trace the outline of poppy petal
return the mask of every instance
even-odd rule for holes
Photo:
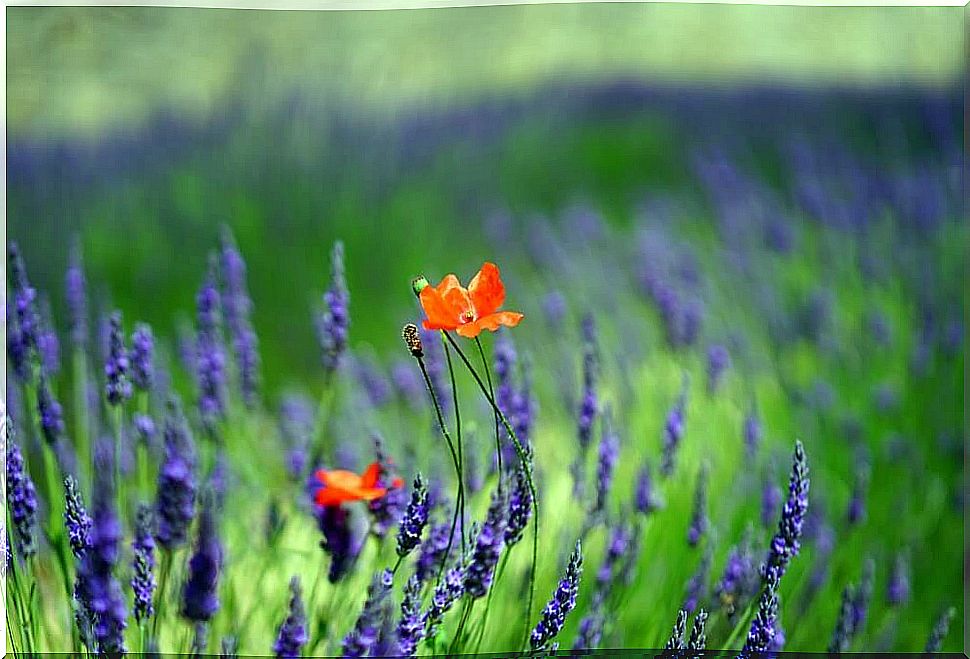
[[[521,313],[509,311],[502,311],[480,318],[473,323],[469,323],[458,327],[456,331],[460,335],[467,338],[475,338],[483,330],[495,331],[501,326],[513,327],[517,326],[524,317]]]
[[[365,489],[370,489],[375,487],[382,471],[380,463],[375,461],[368,466],[360,479],[360,488]]]
[[[355,493],[360,500],[370,501],[378,499],[386,495],[388,489],[384,488],[371,488],[369,489],[362,489]]]
[[[478,317],[487,316],[497,311],[504,304],[505,288],[500,276],[498,267],[490,262],[486,262],[472,280],[469,285],[468,292]]]
[[[328,488],[320,488],[316,493],[314,499],[317,505],[322,506],[331,506],[338,505],[345,502],[352,501],[356,499],[354,495],[338,488]]]
[[[434,288],[427,286],[421,292],[419,298],[427,319],[423,323],[426,330],[452,330],[458,326],[458,314],[454,312],[438,291]]]

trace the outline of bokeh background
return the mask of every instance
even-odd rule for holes
[[[795,605],[785,613],[792,649],[825,649],[845,582],[857,580],[864,556],[876,556],[882,590],[898,547],[907,546],[914,571],[912,609],[897,611],[880,600],[856,649],[920,649],[934,617],[951,604],[963,612],[962,491],[965,223],[962,195],[964,12],[957,8],[848,8],[638,4],[576,4],[367,11],[300,12],[170,8],[8,8],[7,13],[7,224],[56,320],[66,318],[63,279],[72,240],[82,247],[95,315],[120,307],[128,318],[148,321],[171,357],[193,320],[195,294],[223,224],[229,225],[246,260],[267,402],[296,385],[315,392],[322,378],[312,317],[329,282],[330,246],[343,240],[352,302],[351,348],[378,371],[400,358],[399,325],[417,314],[408,286],[413,274],[471,276],[485,258],[500,263],[510,288],[510,305],[528,316],[515,339],[532,355],[552,434],[572,435],[570,405],[579,359],[569,360],[583,312],[599,316],[608,369],[629,374],[614,394],[633,453],[656,454],[664,415],[689,369],[700,393],[706,348],[715,342],[730,347],[731,385],[709,422],[693,425],[696,443],[739,443],[741,418],[754,398],[765,419],[775,474],[784,474],[793,434],[802,437],[818,465],[812,488],[838,528],[853,495],[860,460],[870,466],[866,522],[837,536],[839,551],[816,596],[826,603],[803,617]],[[702,329],[685,346],[657,288],[657,279],[704,307]],[[645,628],[667,630],[678,604],[644,598],[658,611]],[[738,497],[728,473],[711,489],[714,502]],[[630,631],[616,642],[641,648],[660,636],[638,637],[629,612]],[[718,563],[743,526],[725,522]],[[947,648],[963,648],[962,625],[956,624]],[[175,384],[190,389],[190,377],[174,369]]]

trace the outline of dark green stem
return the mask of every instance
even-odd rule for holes
[[[500,433],[500,420],[498,414],[495,412],[495,439],[498,481],[498,491],[502,492],[503,476],[503,468],[502,453]],[[480,338],[476,336],[475,341],[479,351],[483,367],[490,396],[494,400],[495,396],[491,377],[490,370]]]
[[[457,387],[457,382],[454,373],[453,365],[449,348],[443,339],[442,343],[446,357],[452,389],[452,399],[454,408],[456,428],[456,436],[458,467],[458,478],[462,493],[460,504],[461,509],[459,519],[462,551],[464,554],[465,546],[465,524],[464,469],[463,454],[462,429]],[[442,335],[447,335],[443,331]]]
[[[538,499],[534,484],[532,470],[524,449],[505,415],[498,407],[481,378],[454,339],[450,334],[444,333],[448,340],[473,376],[480,389],[494,410],[499,416],[515,447],[518,458],[523,468],[533,502],[535,517],[533,524],[533,550],[532,563],[530,571],[530,592],[526,620],[526,638],[524,643],[528,643],[528,630],[531,618],[534,599],[538,538],[539,510]]]

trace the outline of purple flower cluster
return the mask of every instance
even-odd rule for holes
[[[279,628],[273,648],[274,653],[278,659],[294,659],[301,656],[308,641],[307,623],[299,577],[293,576],[289,584],[290,594],[289,608],[287,616]]]
[[[55,399],[47,377],[41,373],[37,390],[38,406],[42,434],[49,445],[54,446],[62,436],[65,430],[62,408],[59,402]]]
[[[389,569],[375,575],[368,589],[367,597],[360,615],[350,633],[345,637],[342,647],[344,657],[360,657],[367,656],[377,643],[383,615],[384,603],[390,595],[393,579],[393,574]]]
[[[891,606],[898,606],[903,605],[908,602],[911,594],[910,577],[910,569],[909,556],[905,551],[901,551],[896,555],[890,575],[887,587],[886,597],[887,603]]]
[[[8,246],[8,272],[14,297],[15,323],[10,323],[8,311],[8,351],[15,370],[23,380],[29,380],[32,374],[30,361],[38,346],[38,335],[40,331],[40,320],[36,304],[36,291],[30,284],[19,248],[16,243],[12,242]]]
[[[404,515],[399,525],[397,537],[397,553],[399,557],[406,557],[419,545],[424,528],[428,520],[429,512],[427,487],[419,472],[414,481],[410,500]]]
[[[679,610],[671,635],[663,648],[665,650],[669,650],[686,649],[686,644],[685,637],[687,633],[688,612],[684,610]]]
[[[446,571],[444,577],[435,588],[431,602],[423,618],[427,637],[432,639],[436,636],[438,628],[444,616],[464,592],[464,570],[458,565]]]
[[[506,505],[505,496],[497,489],[493,494],[486,517],[479,530],[476,541],[463,574],[463,591],[473,598],[479,598],[487,594],[494,575],[494,571],[504,545],[504,536],[506,525],[505,515]]]
[[[747,638],[739,657],[748,657],[769,651],[775,638],[779,603],[777,592],[779,574],[771,571],[766,578],[764,588],[759,599],[757,612],[752,620]]]
[[[697,545],[707,530],[709,525],[709,521],[707,513],[707,502],[708,468],[706,464],[701,467],[699,472],[695,490],[691,519],[688,529],[688,544],[693,547]]]
[[[211,431],[225,415],[226,407],[225,356],[223,344],[219,294],[217,286],[217,261],[213,254],[210,259],[208,272],[198,292],[196,300],[197,322],[195,345],[195,363],[198,392],[198,406],[200,415],[206,428]]]
[[[399,655],[406,657],[413,657],[419,644],[424,637],[425,631],[425,626],[421,613],[421,580],[415,575],[409,579],[404,588],[404,592],[401,604],[400,617],[397,627],[396,633]]]
[[[664,426],[662,459],[660,472],[664,476],[670,476],[674,471],[676,451],[684,435],[685,424],[686,392],[686,386],[678,397],[673,409],[669,412]]]
[[[79,239],[75,237],[72,242],[67,270],[65,276],[65,293],[69,313],[71,341],[76,348],[83,349],[87,343],[88,337],[88,313],[86,291],[86,282]]]
[[[748,529],[739,545],[733,546],[729,552],[722,576],[714,589],[714,596],[721,606],[725,608],[729,617],[734,615],[744,600],[754,595],[760,583],[760,578],[757,562],[754,551],[751,529]]]
[[[331,285],[323,297],[324,308],[317,318],[316,324],[318,339],[321,348],[322,362],[325,372],[333,373],[340,365],[347,346],[349,323],[349,293],[346,286],[344,266],[344,250],[342,242],[336,241],[331,252]]]
[[[283,439],[286,452],[285,463],[288,474],[293,481],[300,482],[305,478],[308,461],[308,456],[307,452],[313,431],[314,419],[314,411],[311,403],[305,396],[294,394],[285,395],[280,404],[280,432]]]
[[[603,420],[603,429],[600,442],[596,473],[597,480],[596,487],[596,498],[593,511],[597,513],[605,512],[616,465],[619,458],[620,446],[619,438],[613,427],[611,410],[607,410]]]
[[[712,394],[718,390],[722,381],[725,372],[729,367],[731,362],[730,355],[726,347],[717,344],[712,346],[708,349],[707,356],[707,383],[708,391]]]
[[[260,361],[257,336],[251,322],[252,301],[249,296],[246,283],[246,264],[236,245],[230,229],[223,225],[221,237],[221,269],[223,282],[222,306],[231,339],[242,398],[247,407],[252,408],[257,402],[260,377],[259,371]]]
[[[363,539],[355,530],[351,524],[350,512],[346,508],[339,506],[325,506],[317,508],[315,514],[318,526],[323,536],[321,547],[330,557],[330,564],[328,576],[330,582],[335,583],[342,579],[349,571],[355,562],[363,545]]]
[[[637,474],[634,489],[634,504],[637,512],[646,515],[656,510],[662,506],[654,490],[649,465],[645,462]]]
[[[431,577],[436,574],[441,565],[447,558],[446,554],[449,545],[451,522],[442,522],[437,524],[433,524],[427,536],[421,545],[416,566],[416,574],[421,581],[425,582]]]
[[[14,440],[13,435],[12,421],[8,416],[5,420],[6,428],[6,504],[13,528],[17,553],[24,558],[28,558],[36,553],[36,531],[38,503],[35,488],[27,469],[20,447]]]
[[[407,494],[404,488],[394,486],[393,480],[390,476],[390,462],[384,453],[380,439],[375,439],[377,460],[381,467],[376,486],[388,489],[385,495],[368,503],[368,509],[372,519],[370,532],[379,539],[385,537],[392,527],[397,524],[405,509],[407,500]]]
[[[530,647],[534,651],[546,648],[562,629],[567,616],[575,608],[582,572],[583,558],[581,545],[578,540],[575,547],[570,555],[568,564],[553,596],[547,604],[542,613],[541,619],[533,630],[530,637]]]
[[[77,482],[73,476],[67,475],[64,480],[65,500],[64,521],[70,547],[75,558],[80,560],[91,543],[91,533],[92,521],[85,508]]]
[[[526,469],[531,469],[531,452],[528,448],[529,463],[526,467],[520,466],[516,468],[509,493],[504,540],[506,547],[511,547],[519,542],[532,514],[532,496],[528,483]]]
[[[708,549],[702,557],[695,572],[687,583],[684,602],[681,608],[691,614],[695,611],[702,602],[707,591],[707,586],[712,560],[711,551]]]
[[[756,410],[753,406],[744,419],[743,428],[743,437],[747,459],[752,459],[756,455],[763,436],[763,431],[761,423]]]
[[[131,348],[131,380],[135,387],[144,392],[149,391],[153,385],[154,377],[154,337],[150,326],[144,323],[138,323],[132,333]]]
[[[215,502],[213,496],[209,494],[203,498],[198,521],[197,537],[194,552],[188,563],[188,576],[182,591],[182,599],[181,614],[189,620],[198,623],[208,622],[218,610],[220,605],[218,594],[218,580],[222,565],[223,549],[217,534],[217,526],[215,516]]]
[[[135,618],[139,623],[151,617],[154,613],[153,600],[156,584],[154,572],[155,564],[155,542],[153,536],[154,518],[152,508],[146,504],[140,504],[137,513],[134,538],[132,543],[133,561],[133,572],[131,580],[131,585],[134,596],[134,612]]]
[[[130,378],[130,363],[128,353],[125,344],[125,336],[122,325],[122,316],[120,311],[115,311],[110,315],[109,320],[108,352],[105,364],[106,387],[105,391],[108,402],[112,405],[120,405],[132,396],[132,386]]]
[[[155,537],[161,547],[170,551],[183,545],[186,541],[189,527],[193,518],[196,495],[195,451],[190,431],[178,405],[174,399],[169,402],[163,431],[165,448],[165,457],[159,469],[155,511],[156,522]]]
[[[940,652],[944,641],[948,634],[950,625],[956,614],[956,609],[951,607],[941,615],[933,627],[925,645],[925,652]]]
[[[809,471],[803,447],[801,441],[796,441],[792,469],[789,482],[789,494],[780,518],[778,529],[771,542],[767,559],[762,569],[765,579],[773,578],[776,582],[781,579],[791,559],[798,554],[800,547],[799,541],[808,507]]]

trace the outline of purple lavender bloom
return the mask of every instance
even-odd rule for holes
[[[547,324],[552,328],[556,329],[560,328],[567,312],[567,303],[565,298],[561,292],[557,291],[551,291],[544,296],[542,300],[541,305]]]
[[[28,558],[36,553],[36,532],[38,502],[34,485],[27,470],[19,445],[14,441],[12,421],[8,416],[5,421],[6,425],[6,502],[14,532],[16,550],[24,558]]]
[[[691,519],[688,531],[688,544],[693,547],[697,545],[702,537],[707,531],[709,524],[707,513],[707,491],[708,469],[706,464],[702,466],[698,476],[695,492]]]
[[[14,306],[16,313],[18,337],[24,356],[30,355],[37,347],[38,334],[40,330],[40,321],[36,305],[36,291],[30,284],[19,248],[16,243],[10,242],[8,246],[8,272],[10,277],[14,300]]]
[[[379,408],[389,403],[392,396],[391,386],[378,364],[372,359],[361,356],[357,356],[352,360],[353,370],[371,405]]]
[[[93,501],[93,523],[91,533],[91,543],[78,568],[77,596],[94,618],[93,634],[100,652],[110,654],[125,654],[124,632],[127,626],[127,615],[126,600],[120,584],[114,573],[120,554],[120,545],[123,534],[121,523],[114,508],[114,486],[111,476],[112,471],[110,442],[104,441],[96,448],[95,457],[96,464],[103,477],[95,479],[95,487]]]
[[[786,639],[784,630],[779,616],[775,618],[774,625],[774,635],[768,649],[773,652],[780,652],[784,650]]]
[[[279,628],[273,650],[278,659],[294,659],[301,656],[308,641],[307,623],[299,577],[293,576],[289,584],[290,596],[288,615]]]
[[[165,456],[159,470],[155,509],[156,521],[155,538],[161,547],[171,551],[185,544],[189,527],[193,518],[196,495],[196,482],[194,444],[187,424],[174,398],[169,403],[163,432],[165,447]]]
[[[661,474],[666,477],[673,473],[675,462],[676,451],[684,435],[685,421],[686,389],[680,394],[674,407],[669,413],[664,427],[662,460],[661,465]]]
[[[578,431],[578,437],[581,451],[585,454],[591,441],[593,427],[598,410],[598,401],[595,383],[595,374],[596,370],[595,355],[592,347],[588,346],[584,354],[583,369],[583,391],[579,410]]]
[[[749,657],[754,654],[768,652],[774,640],[779,605],[777,593],[778,573],[772,572],[767,575],[764,589],[759,599],[758,609],[751,623],[748,635],[739,657]]]
[[[330,583],[336,583],[345,576],[357,559],[363,544],[363,540],[355,531],[351,525],[350,514],[348,510],[340,506],[324,506],[316,508],[316,516],[318,527],[323,535],[321,542],[322,549],[329,555],[331,560],[328,577]]]
[[[729,553],[721,579],[714,588],[714,596],[721,606],[726,609],[729,617],[734,615],[743,600],[754,595],[760,582],[760,577],[754,553],[750,528],[739,545],[732,547]]]
[[[612,426],[612,412],[608,409],[604,419],[596,471],[597,479],[596,500],[593,512],[597,513],[605,511],[614,472],[619,456],[620,447],[619,438]]]
[[[526,473],[521,465],[515,469],[508,500],[507,521],[504,533],[504,542],[507,547],[511,547],[519,542],[532,514],[532,498],[527,479]],[[531,452],[528,453],[529,460],[531,468]]]
[[[840,610],[828,649],[829,653],[838,653],[848,651],[855,634],[853,610],[853,603],[856,597],[855,588],[850,584],[843,590]]]
[[[55,399],[46,376],[41,374],[37,391],[41,430],[44,437],[48,444],[54,446],[63,435],[65,428],[61,404]]]
[[[771,541],[767,559],[762,571],[766,579],[773,578],[776,582],[781,579],[791,559],[798,554],[800,547],[799,540],[808,506],[809,472],[805,454],[801,442],[796,440],[792,469],[789,484],[789,494],[780,518],[778,530]]]
[[[349,323],[349,304],[350,298],[345,279],[343,242],[336,241],[331,252],[331,284],[323,299],[324,308],[317,318],[317,333],[322,355],[322,364],[327,375],[334,373],[340,365],[347,346]]]
[[[405,403],[413,410],[421,409],[425,402],[425,385],[418,370],[411,359],[405,360],[401,359],[394,362],[391,368],[390,375],[391,383],[398,398]]]
[[[925,646],[925,652],[941,652],[942,645],[949,632],[949,628],[952,621],[956,615],[956,609],[952,607],[945,611],[937,621],[932,629]]]
[[[447,558],[446,553],[448,549],[450,534],[450,522],[443,522],[432,526],[425,540],[421,545],[417,562],[416,573],[421,582],[425,582],[436,573],[440,566]]]
[[[129,377],[130,362],[125,344],[125,337],[122,326],[122,316],[120,311],[114,311],[109,318],[109,338],[107,358],[105,364],[106,387],[105,391],[108,402],[112,405],[120,405],[130,398],[132,394],[132,386]]]
[[[143,323],[137,323],[132,335],[131,364],[131,380],[135,387],[142,391],[146,392],[151,389],[154,378],[154,339],[150,325]]]
[[[196,351],[196,374],[199,391],[198,396],[198,404],[200,415],[206,427],[211,430],[220,419],[224,418],[226,409],[225,357],[222,339],[222,322],[219,310],[220,301],[217,286],[217,262],[214,255],[210,257],[209,270],[197,295],[197,328],[195,345]]]
[[[852,628],[858,634],[864,630],[869,608],[873,594],[875,574],[875,562],[871,559],[867,559],[864,564],[860,584],[852,601],[851,611],[852,619]]]
[[[390,596],[393,579],[393,573],[386,569],[374,577],[367,593],[367,597],[360,615],[353,629],[343,640],[343,657],[360,657],[367,656],[377,643],[385,600]]]
[[[708,614],[704,609],[699,609],[693,623],[689,639],[687,643],[687,649],[694,650],[705,650],[707,641],[705,632]]]
[[[75,236],[71,247],[68,268],[65,275],[65,287],[66,299],[69,312],[71,342],[77,348],[82,348],[87,344],[88,336],[88,312],[86,294],[86,282],[79,239]]]
[[[468,563],[465,567],[463,578],[463,591],[473,598],[480,598],[488,592],[494,575],[494,571],[503,547],[506,524],[505,516],[506,504],[502,492],[495,490],[486,517],[480,529]]]
[[[684,602],[681,608],[691,614],[696,610],[701,603],[707,591],[707,583],[709,577],[712,557],[709,549],[703,556],[695,572],[687,583]]]
[[[910,566],[908,554],[902,550],[896,556],[890,575],[887,587],[887,603],[891,606],[898,606],[906,604],[909,600],[911,591],[910,582]]]
[[[576,545],[570,556],[566,571],[561,579],[553,596],[544,609],[540,620],[532,632],[530,638],[530,646],[533,651],[546,648],[561,630],[568,615],[575,607],[582,571],[583,558],[580,541]]]
[[[646,515],[660,508],[661,503],[654,491],[649,465],[644,463],[638,473],[635,483],[634,499],[636,510],[640,513]]]
[[[679,342],[685,346],[691,346],[695,344],[699,336],[704,317],[704,308],[702,303],[698,300],[689,300],[684,306],[682,313],[680,337]]]
[[[760,420],[754,406],[745,417],[743,428],[743,437],[747,456],[749,460],[755,457],[763,435],[763,431]]]
[[[400,611],[400,618],[396,632],[399,655],[406,657],[413,657],[419,644],[424,637],[425,627],[421,612],[421,580],[415,575],[410,578],[405,586]]]
[[[417,473],[413,484],[411,497],[404,515],[399,525],[397,537],[397,555],[402,558],[407,556],[419,545],[424,528],[427,524],[429,512],[427,488],[421,474]]]
[[[259,374],[260,359],[258,349],[258,340],[250,319],[252,304],[246,285],[246,264],[236,245],[230,229],[224,224],[221,235],[221,260],[223,284],[222,306],[232,343],[242,397],[247,407],[252,408],[258,400]]]
[[[133,575],[131,581],[131,585],[134,596],[134,613],[136,621],[141,622],[154,615],[153,599],[156,583],[154,572],[155,564],[155,542],[153,536],[154,518],[152,508],[146,504],[140,504],[137,513],[134,539],[132,543],[133,561]]]
[[[868,489],[869,475],[869,469],[867,464],[863,460],[856,471],[856,475],[846,514],[847,519],[850,525],[856,525],[864,521],[866,516],[865,503],[866,493]]]
[[[188,576],[183,589],[181,613],[187,619],[198,623],[207,622],[215,615],[220,605],[218,594],[218,580],[222,563],[223,549],[217,534],[217,527],[215,517],[215,502],[212,496],[205,496],[202,501],[198,524],[196,545],[188,566]]]
[[[15,313],[11,305],[7,304],[5,309],[6,319],[6,347],[8,356],[13,372],[20,381],[25,382],[29,381],[31,377],[30,348],[18,325]]]
[[[438,628],[444,616],[464,593],[463,586],[464,580],[461,565],[448,569],[445,573],[444,577],[435,588],[431,602],[423,618],[427,638],[435,638]]]
[[[762,491],[761,504],[761,520],[763,525],[768,528],[772,526],[777,518],[782,499],[782,490],[770,480],[766,478]]]
[[[731,361],[727,348],[721,345],[713,345],[708,349],[707,356],[707,374],[708,378],[707,383],[708,391],[712,394],[718,390],[722,381],[725,371],[730,367]]]
[[[581,650],[594,649],[598,647],[601,641],[605,622],[605,615],[603,610],[602,601],[594,598],[585,616],[581,619],[576,639],[573,645],[573,650]]]
[[[390,462],[385,455],[379,438],[376,442],[377,461],[381,466],[375,487],[386,488],[387,492],[383,497],[367,502],[372,521],[370,531],[376,538],[383,538],[393,526],[397,524],[404,511],[407,500],[407,494],[403,487],[395,487],[390,476]]]
[[[305,396],[297,394],[288,394],[282,399],[280,405],[280,432],[286,448],[286,456],[285,461],[288,473],[291,479],[300,483],[305,478],[308,461],[307,452],[314,425],[314,411],[311,403]]]
[[[76,559],[80,560],[91,543],[91,533],[92,521],[85,508],[77,482],[73,476],[69,475],[64,478],[65,496],[64,520],[69,542],[72,552]]]
[[[618,577],[622,559],[626,557],[630,550],[631,538],[630,528],[622,524],[617,524],[612,528],[603,562],[596,574],[596,595],[605,598]]]
[[[49,301],[45,296],[41,299],[40,310],[41,322],[37,337],[39,354],[42,372],[53,377],[60,371],[60,349],[59,340],[53,324]]]
[[[152,417],[146,414],[136,413],[133,419],[133,425],[139,439],[145,447],[150,447],[153,445],[157,430],[155,422]]]

